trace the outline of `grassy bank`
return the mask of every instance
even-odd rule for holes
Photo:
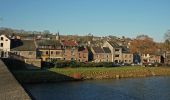
[[[130,67],[121,67],[107,68],[103,67],[93,68],[53,68],[46,70],[17,70],[13,71],[13,73],[20,82],[28,83],[47,82],[54,82],[63,81],[80,80],[85,80],[94,79],[92,80],[101,79],[110,79],[119,78],[138,77],[155,76],[166,75],[170,75],[170,68],[166,67],[142,67],[132,66]]]

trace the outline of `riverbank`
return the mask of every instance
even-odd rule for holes
[[[157,76],[165,76],[170,75],[170,68],[168,67],[148,67],[134,66],[131,66],[127,67],[119,67],[107,68],[103,67],[91,68],[51,68],[47,70],[16,70],[12,71],[17,80],[22,83],[32,83],[51,82],[63,82],[67,81],[86,80],[94,80],[109,79],[128,78],[134,77],[138,77]]]

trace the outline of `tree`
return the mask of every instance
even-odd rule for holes
[[[151,53],[155,52],[158,48],[157,44],[154,42],[152,38],[148,37],[143,38],[142,36],[142,39],[137,37],[137,38],[131,41],[130,46],[130,51],[133,53],[140,53],[144,54]]]
[[[165,40],[163,46],[164,49],[168,51],[170,51],[170,30],[168,30],[164,35]]]
[[[166,39],[168,40],[165,40],[163,47],[165,50],[170,51],[170,40]]]
[[[44,29],[43,34],[47,39],[49,37],[50,33],[50,31],[49,30],[45,30]]]
[[[165,34],[164,36],[165,40],[166,42],[166,40],[170,40],[170,30],[168,30]]]

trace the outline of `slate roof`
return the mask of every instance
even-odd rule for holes
[[[107,53],[111,53],[110,49],[107,47],[103,47],[104,52]]]
[[[11,51],[35,51],[36,50],[36,46],[35,45],[34,40],[15,40],[17,41],[13,40],[13,42],[12,46]]]
[[[78,50],[80,52],[88,53],[88,51],[86,47],[79,47]]]
[[[95,53],[104,53],[104,50],[100,47],[92,47],[92,49],[93,49]]]
[[[108,41],[109,44],[114,48],[120,48],[120,47],[116,42],[112,41]]]
[[[122,48],[122,53],[130,53],[130,49],[124,46],[120,47]]]
[[[38,46],[61,46],[61,45],[60,41],[54,40],[37,40],[36,42]]]

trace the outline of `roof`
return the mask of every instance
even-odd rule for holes
[[[60,41],[54,40],[37,40],[36,42],[38,46],[61,46],[61,45]]]
[[[36,46],[35,45],[34,40],[15,40],[17,41],[13,41],[13,45],[11,49],[11,51],[35,51],[36,50]]]
[[[104,50],[100,47],[92,47],[92,49],[93,49],[95,53],[104,53]]]
[[[78,43],[75,41],[69,41],[63,40],[65,41],[62,41],[63,46],[78,46]]]
[[[88,53],[88,49],[85,47],[79,47],[78,50],[80,52]]]
[[[0,34],[0,36],[4,36],[10,40],[10,37],[8,35],[4,34]]]
[[[112,41],[108,41],[108,42],[112,47],[116,48],[120,48],[120,47],[116,42]]]
[[[125,53],[130,53],[130,49],[124,46],[122,46],[122,52]]]
[[[103,47],[104,52],[107,53],[111,53],[110,49],[107,47]]]

